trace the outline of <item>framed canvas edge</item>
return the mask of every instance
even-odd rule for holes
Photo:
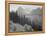
[[[29,2],[17,1],[5,1],[5,34],[6,36],[9,35],[19,35],[28,34],[32,34],[43,33],[45,32],[45,3],[39,2]],[[43,11],[44,9],[43,14],[44,14],[43,19],[43,31],[41,32],[27,32],[25,33],[26,32],[22,33],[18,32],[20,33],[8,33],[8,28],[9,30],[8,26],[9,22],[8,24],[9,18],[8,20],[9,15],[8,12],[9,14],[8,9],[8,3],[10,3],[14,4],[12,3],[17,4],[24,4],[29,3],[35,5],[42,5],[44,7]]]

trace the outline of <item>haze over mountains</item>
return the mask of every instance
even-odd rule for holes
[[[30,5],[20,5],[16,4],[15,6],[15,4],[11,4],[10,7],[10,12],[15,11],[13,12],[20,11],[19,15],[22,11],[23,15],[26,13],[26,14],[30,14],[30,15],[34,13],[35,13],[35,14],[40,12],[42,10],[42,6]]]

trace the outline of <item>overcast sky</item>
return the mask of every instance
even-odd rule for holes
[[[16,11],[19,7],[23,7],[22,8],[27,10],[30,11],[34,10],[35,9],[40,8],[41,10],[42,6],[30,5],[24,5],[14,4],[10,4],[10,13],[12,11]]]

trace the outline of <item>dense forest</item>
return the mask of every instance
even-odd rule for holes
[[[26,25],[25,24],[31,25],[31,21],[28,21],[28,18],[25,18],[25,14],[23,17],[18,16],[17,12],[15,13],[16,12],[11,12],[10,15],[10,20],[14,22],[14,23],[18,23],[22,25]]]

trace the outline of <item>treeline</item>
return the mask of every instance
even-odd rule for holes
[[[27,20],[29,19],[25,17],[25,15],[22,17],[18,16],[17,10],[16,12],[11,11],[13,12],[8,13],[11,15],[9,17],[11,18],[9,19],[15,23],[18,23],[22,25],[29,24],[27,25],[31,25],[31,21]]]

